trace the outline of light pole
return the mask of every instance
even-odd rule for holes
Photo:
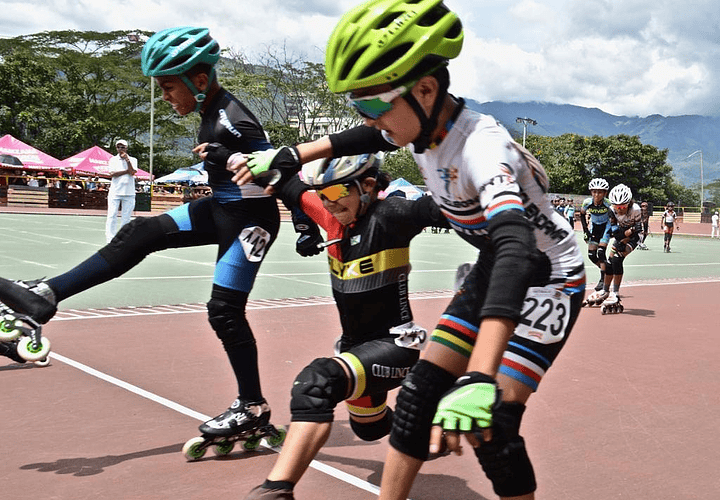
[[[150,85],[150,113],[149,136],[149,163],[150,185],[150,197],[152,198],[154,180],[153,171],[154,143],[154,102],[155,98],[154,91],[154,77],[149,77]],[[127,35],[128,41],[136,43],[141,42],[139,34],[132,33]]]
[[[516,123],[522,123],[523,125],[523,147],[525,147],[527,131],[527,128],[528,124],[535,125],[537,125],[537,121],[533,119],[525,117],[523,118],[520,117],[516,118]]]
[[[700,196],[701,194],[700,201],[701,201],[700,205],[700,209],[701,217],[703,212],[704,204],[704,189],[703,166],[703,157],[702,150],[697,150],[689,155],[685,158],[686,160],[699,153],[700,155]]]

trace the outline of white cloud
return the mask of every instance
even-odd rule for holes
[[[597,107],[611,113],[644,116],[650,114],[720,114],[720,10],[714,0],[688,0],[679,4],[671,0],[445,0],[460,15],[467,33],[463,54],[451,64],[452,92],[479,100],[542,101]],[[199,3],[195,0],[122,0],[111,2],[98,0],[1,0],[0,37],[68,29],[102,31],[136,28],[153,31],[177,25],[206,25],[222,45],[251,56],[264,54],[267,46],[284,47],[292,54],[322,62],[325,44],[340,15],[359,0],[221,0]]]

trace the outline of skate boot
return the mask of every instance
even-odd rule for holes
[[[30,317],[15,313],[4,304],[0,302],[0,342],[6,344],[0,351],[0,353],[18,362],[32,361],[41,366],[49,364],[48,356],[50,349],[50,340],[42,337],[41,326]]]
[[[608,292],[604,290],[598,290],[600,291],[595,291],[590,294],[584,301],[582,305],[584,307],[589,307],[598,306],[602,304],[604,300],[608,297]]]
[[[604,275],[601,275],[600,279],[599,280],[594,289],[595,291],[599,291],[603,290],[604,286]]]
[[[17,351],[17,346],[15,342],[0,342],[0,355],[7,357],[14,361],[18,363],[26,363],[26,360],[19,355]]]
[[[13,281],[4,278],[0,278],[0,302],[4,303],[8,309],[31,318],[38,324],[45,324],[54,316],[57,310],[55,294],[43,280],[21,281],[23,280]]]
[[[602,303],[601,308],[601,314],[614,314],[623,313],[624,309],[619,296],[615,292],[611,292],[607,297]]]
[[[238,398],[233,403],[224,413],[198,426],[203,436],[190,439],[183,447],[183,453],[188,460],[197,460],[203,457],[208,447],[213,446],[216,455],[221,456],[228,455],[232,450],[236,442],[241,442],[243,449],[247,451],[256,450],[260,445],[260,440],[265,437],[269,446],[273,447],[278,446],[285,440],[286,430],[281,427],[276,427],[270,424],[271,411],[265,400],[251,404]]]
[[[648,247],[642,242],[638,242],[638,248],[642,250],[648,250]]]
[[[262,485],[256,487],[251,490],[244,500],[294,500],[293,491],[285,488],[275,489],[266,488]]]

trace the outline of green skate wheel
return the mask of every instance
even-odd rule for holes
[[[214,451],[217,456],[225,456],[231,453],[234,448],[234,444],[232,441],[224,440],[214,445]]]
[[[242,446],[245,451],[254,451],[258,449],[260,445],[260,438],[256,436],[254,436],[249,438],[242,442]]]
[[[201,437],[196,437],[187,441],[182,448],[182,452],[188,461],[193,461],[201,459],[206,453],[206,449],[200,447],[205,441],[205,439]]]
[[[31,337],[23,337],[18,343],[17,350],[19,355],[28,361],[39,361],[47,358],[50,351],[50,341],[46,338],[42,338],[39,346],[37,347],[33,346]]]
[[[277,435],[270,435],[266,437],[267,444],[271,447],[275,447],[281,445],[285,439],[287,434],[287,430],[282,426],[276,427]]]

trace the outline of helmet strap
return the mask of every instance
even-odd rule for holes
[[[414,111],[420,121],[421,127],[421,131],[419,135],[413,142],[414,152],[421,155],[431,143],[431,135],[437,127],[439,115],[442,109],[447,93],[447,88],[441,85],[435,100],[432,111],[429,117],[426,115],[424,110],[410,91],[403,97],[408,103]]]
[[[215,70],[213,66],[210,71],[208,75],[208,88],[205,93],[199,91],[189,78],[184,74],[180,75],[180,77],[190,91],[194,96],[196,103],[195,112],[199,112],[207,96],[207,92],[209,89],[215,77]]]

